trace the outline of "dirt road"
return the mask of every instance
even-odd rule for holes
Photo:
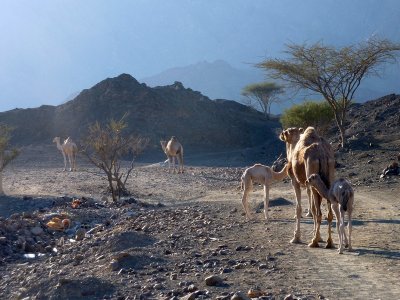
[[[204,227],[212,233],[204,243],[189,244],[182,253],[182,261],[188,260],[187,253],[200,252],[199,256],[217,257],[221,263],[229,264],[229,260],[236,262],[234,270],[223,275],[228,287],[209,287],[212,298],[227,296],[236,291],[245,291],[256,286],[267,293],[264,299],[280,299],[289,293],[302,299],[400,299],[400,288],[398,282],[400,275],[400,204],[397,188],[383,186],[374,188],[360,187],[356,188],[353,228],[353,252],[345,251],[343,255],[337,254],[337,249],[323,249],[324,243],[320,243],[321,248],[308,248],[307,244],[311,238],[312,220],[304,217],[301,222],[302,244],[289,244],[294,228],[294,196],[289,181],[276,184],[271,191],[270,220],[266,225],[262,219],[263,214],[253,212],[255,220],[247,222],[242,214],[238,179],[243,169],[224,168],[188,167],[184,175],[168,174],[164,168],[155,165],[137,167],[128,185],[135,198],[151,203],[163,203],[167,209],[187,211],[189,215],[197,210],[202,214],[206,214],[209,220]],[[4,216],[14,211],[17,206],[20,211],[29,209],[26,204],[19,205],[22,195],[41,197],[43,201],[63,195],[101,199],[106,181],[94,174],[95,170],[83,166],[75,173],[61,172],[61,168],[52,162],[44,168],[18,162],[5,172],[4,187],[9,196],[1,199],[0,210]],[[167,226],[162,231],[149,233],[154,238],[160,240],[177,233],[183,236],[189,233]],[[191,281],[204,288],[203,277],[191,272],[181,274],[181,280]],[[250,203],[253,208],[261,203],[262,193],[260,186],[251,196]],[[17,262],[2,270],[3,276],[12,276],[10,271],[21,262]],[[327,226],[325,220],[321,228],[322,238],[326,237]],[[186,219],[173,221],[181,228],[185,228]],[[110,275],[109,280],[118,287],[119,281]],[[227,249],[226,253],[214,252],[219,248]],[[335,228],[333,239],[336,244],[338,240]],[[306,208],[306,198],[303,194],[303,207]],[[91,273],[87,270],[81,274],[87,276]],[[171,262],[178,264],[176,256]],[[77,276],[79,266],[74,266]],[[172,283],[165,284],[173,289]],[[203,269],[204,275],[209,271]],[[126,288],[134,289],[128,284]]]

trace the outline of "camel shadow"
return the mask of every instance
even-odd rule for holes
[[[395,220],[391,219],[369,219],[367,220],[361,221],[359,222],[366,223],[372,223],[389,224],[395,224],[399,225],[400,224],[400,220],[398,219]]]
[[[377,248],[358,248],[354,250],[353,251],[358,253],[360,256],[365,255],[370,255],[379,256],[383,258],[391,259],[396,260],[400,260],[400,251],[389,250],[385,249]]]

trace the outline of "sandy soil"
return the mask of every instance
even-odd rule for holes
[[[67,211],[74,219],[95,226],[87,220],[89,214],[93,218],[100,214],[111,225],[81,241],[71,242],[59,247],[59,251],[36,259],[4,259],[0,265],[2,298],[46,299],[50,298],[89,299],[229,299],[238,291],[246,292],[251,288],[258,288],[264,293],[258,299],[283,299],[288,293],[299,299],[400,299],[398,280],[400,273],[400,207],[398,185],[358,186],[356,192],[353,226],[353,251],[338,255],[336,249],[316,248],[308,248],[307,244],[311,238],[312,221],[309,217],[301,220],[302,244],[289,244],[294,228],[294,195],[289,181],[277,183],[271,191],[270,220],[267,224],[263,221],[263,214],[256,211],[262,199],[262,190],[257,186],[250,200],[255,220],[249,222],[243,217],[238,186],[242,168],[187,167],[184,175],[170,174],[158,164],[137,166],[128,182],[134,198],[156,206],[138,208],[132,205],[102,203],[106,182],[95,170],[81,161],[77,172],[62,172],[61,157],[48,151],[35,150],[30,154],[23,155],[7,169],[4,175],[4,186],[8,196],[0,198],[0,214],[7,217],[14,213],[40,209],[37,203],[59,199],[63,196],[92,198],[105,206],[96,210],[83,208],[73,211],[67,206],[44,207],[41,212]],[[128,264],[121,270],[109,270],[110,257],[122,251],[131,257],[140,254],[143,265]],[[219,275],[224,281],[218,286],[206,286],[204,279],[210,275]],[[125,233],[130,233],[131,244],[124,239],[112,240]],[[326,238],[327,225],[324,220],[321,233]],[[307,199],[303,194],[303,207],[306,208]],[[60,239],[63,233],[58,233],[53,239]],[[338,241],[335,228],[334,243]],[[27,203],[26,195],[33,196]],[[91,285],[95,291],[86,289]]]

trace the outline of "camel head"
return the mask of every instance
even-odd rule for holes
[[[165,140],[160,140],[160,143],[162,148],[164,152],[166,151],[166,147],[167,143]]]
[[[292,127],[281,132],[281,133],[279,137],[281,140],[287,143],[292,144],[297,143],[298,139],[299,141],[300,135],[304,132],[304,128]]]
[[[311,174],[307,179],[305,183],[306,183],[307,187],[309,185],[315,186],[317,182],[321,181],[321,179],[319,175],[317,174]]]

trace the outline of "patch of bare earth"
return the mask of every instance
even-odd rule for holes
[[[294,228],[294,195],[289,181],[276,184],[272,190],[269,213],[270,221],[266,224],[261,210],[256,211],[262,199],[262,190],[258,186],[250,196],[254,221],[247,222],[242,213],[239,179],[243,169],[237,168],[188,167],[183,175],[169,174],[159,165],[137,166],[127,186],[134,193],[116,204],[102,200],[106,183],[91,166],[80,165],[78,173],[61,172],[61,157],[55,156],[38,163],[23,155],[5,173],[4,186],[8,196],[0,198],[0,247],[2,256],[0,263],[0,291],[3,299],[246,299],[232,298],[235,293],[253,288],[259,299],[282,299],[291,294],[293,299],[400,299],[398,280],[400,273],[400,209],[398,178],[391,179],[393,183],[373,177],[372,183],[356,186],[356,193],[353,226],[353,251],[338,255],[336,249],[316,248],[308,248],[307,244],[311,238],[312,221],[309,217],[301,220],[302,244],[289,244]],[[66,214],[72,221],[72,227],[64,232],[47,229],[46,222],[54,214]],[[74,210],[70,204],[74,198],[82,199],[82,206]],[[217,275],[216,285],[207,285],[205,279],[212,275]],[[84,239],[76,238],[76,230],[84,228]],[[323,222],[321,234],[326,238],[327,224]],[[36,258],[23,258],[27,253],[36,254]],[[41,228],[37,235],[31,229],[35,227]],[[302,204],[306,208],[307,201],[304,194]],[[339,241],[334,230],[334,242]]]

